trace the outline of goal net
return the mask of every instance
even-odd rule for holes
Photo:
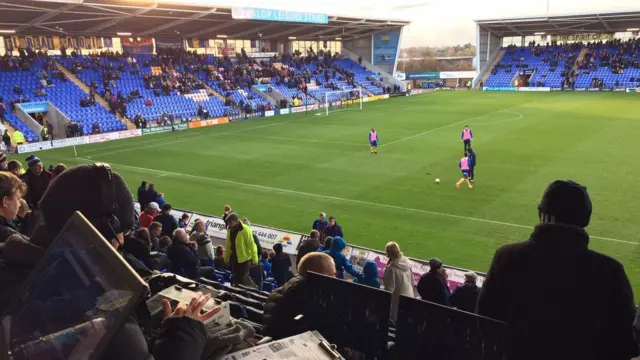
[[[362,110],[363,106],[363,93],[361,88],[353,88],[355,89],[332,91],[326,92],[323,101],[320,105],[317,115],[328,115],[334,112],[349,110]]]

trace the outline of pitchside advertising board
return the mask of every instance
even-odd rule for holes
[[[270,249],[276,244],[282,244],[284,252],[290,255],[297,255],[298,248],[303,241],[309,238],[308,235],[264,226],[251,223],[252,232],[258,237],[263,248]],[[207,235],[219,239],[226,239],[227,234],[224,222],[221,217],[193,212],[188,210],[172,209],[171,214],[177,221],[186,213],[189,217],[186,230],[190,232],[198,219],[204,222]],[[345,247],[344,253],[357,270],[361,272],[365,261],[369,260],[377,264],[378,270],[378,277],[382,280],[388,259],[383,252],[352,245]],[[449,287],[451,291],[464,284],[464,276],[465,270],[445,266],[447,271]],[[410,258],[410,265],[412,270],[414,286],[418,283],[420,276],[429,271],[429,262]],[[484,273],[478,273],[478,286],[482,286],[485,277]],[[135,210],[140,212],[139,203],[135,202]]]
[[[98,143],[115,140],[119,140],[129,138],[140,136],[142,134],[140,129],[136,129],[134,130],[130,130],[85,136],[47,141],[18,145],[18,153],[34,152],[56,148]]]

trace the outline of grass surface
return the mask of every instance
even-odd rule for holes
[[[348,242],[382,250],[387,241],[396,240],[407,255],[420,258],[439,257],[447,264],[482,271],[487,271],[496,248],[503,244],[526,239],[537,219],[537,204],[546,185],[554,179],[571,179],[587,186],[594,205],[592,220],[587,230],[591,235],[590,248],[608,254],[623,262],[635,290],[640,283],[639,196],[638,135],[640,131],[640,98],[637,94],[589,93],[514,93],[441,92],[425,95],[366,103],[363,111],[343,111],[327,117],[301,114],[251,120],[217,127],[153,135],[77,148],[79,159],[74,159],[72,148],[37,153],[46,164],[63,162],[69,165],[94,161],[107,162],[127,180],[133,193],[142,180],[152,181],[174,207],[219,215],[224,204],[231,204],[240,215],[249,217],[252,222],[307,233],[320,210],[336,216],[343,228]],[[464,124],[469,124],[475,135],[473,145],[478,157],[475,189],[455,189],[454,184],[461,176],[456,164],[462,155],[460,133]],[[372,126],[378,130],[381,146],[379,156],[369,155],[367,135]],[[433,182],[437,176],[443,181],[438,186]]]

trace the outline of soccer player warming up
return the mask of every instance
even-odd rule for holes
[[[465,125],[461,135],[461,141],[462,141],[464,145],[464,149],[465,153],[470,147],[470,144],[473,139],[473,135],[468,125]]]
[[[471,167],[471,161],[469,158],[467,153],[465,151],[464,157],[460,160],[458,165],[460,168],[462,172],[462,177],[456,184],[456,188],[460,189],[459,188],[461,183],[462,184],[466,179],[467,185],[468,183],[469,188],[474,188],[469,180],[469,171]]]
[[[371,154],[377,154],[378,152],[378,136],[376,131],[373,127],[370,133],[369,132],[369,136],[370,148]]]

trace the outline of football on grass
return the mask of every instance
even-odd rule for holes
[[[436,184],[439,184],[440,183],[440,179],[438,178],[436,178],[435,181]]]

